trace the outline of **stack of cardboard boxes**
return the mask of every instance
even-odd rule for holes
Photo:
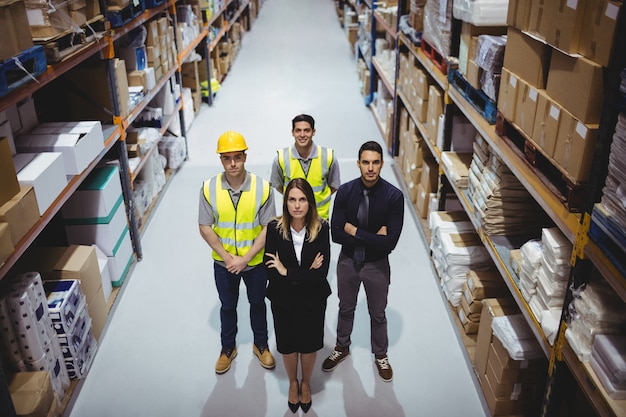
[[[509,416],[538,415],[545,388],[545,377],[547,373],[547,363],[546,359],[528,360],[513,360],[499,340],[493,336],[491,325],[494,317],[510,315],[519,313],[519,309],[512,298],[486,298],[483,302],[474,358],[474,366],[489,409],[493,416]]]
[[[505,118],[514,123],[529,137],[538,149],[566,172],[573,183],[583,183],[588,179],[604,98],[603,67],[608,65],[621,3],[607,0],[590,0],[582,2],[549,2],[525,0],[515,0],[509,6],[507,45],[498,106]]]

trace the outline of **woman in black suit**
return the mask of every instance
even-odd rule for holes
[[[269,283],[266,294],[271,303],[278,352],[282,354],[283,360],[290,384],[288,398],[288,407],[295,413],[300,406],[306,414],[312,405],[310,381],[318,350],[323,347],[324,323],[327,297],[332,293],[326,277],[329,269],[330,251],[329,224],[318,215],[313,190],[306,180],[297,177],[289,183],[285,190],[283,202],[283,214],[268,224],[265,252],[265,261],[268,271]],[[298,384],[298,362],[301,368],[301,382]]]

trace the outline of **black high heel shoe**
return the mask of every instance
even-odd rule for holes
[[[291,403],[288,399],[288,406],[291,411],[295,414],[300,406],[301,404],[300,402],[296,403]]]
[[[307,413],[311,407],[312,405],[312,398],[309,402],[305,403],[301,401],[300,402],[299,404],[302,409],[304,413]],[[301,384],[299,388],[300,393],[301,395]]]
[[[288,398],[288,406],[291,411],[295,414],[300,406],[300,402],[292,403],[291,403]],[[300,392],[300,387],[298,383],[298,395]]]

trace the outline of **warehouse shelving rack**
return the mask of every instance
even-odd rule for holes
[[[542,407],[542,417],[562,415],[564,402],[571,399],[572,382],[567,379],[567,373],[574,376],[574,387],[582,391],[597,414],[601,416],[626,416],[626,401],[614,401],[608,397],[588,363],[581,362],[568,344],[564,334],[572,287],[577,288],[586,282],[593,269],[597,270],[626,304],[626,278],[601,248],[587,237],[593,205],[600,199],[605,178],[609,149],[618,111],[625,111],[624,98],[618,94],[620,69],[626,68],[626,11],[622,5],[617,27],[611,66],[605,69],[605,105],[589,188],[585,198],[585,208],[582,213],[572,212],[564,205],[562,200],[508,144],[506,139],[498,135],[494,125],[487,122],[477,109],[455,88],[449,85],[447,77],[424,53],[420,47],[415,45],[401,31],[396,34],[397,69],[395,81],[385,83],[386,88],[394,92],[394,123],[389,150],[392,156],[398,155],[400,109],[405,109],[417,127],[428,150],[439,166],[439,209],[443,209],[445,197],[449,190],[455,193],[502,276],[549,362],[548,379]],[[569,290],[563,308],[563,316],[555,343],[551,346],[517,286],[517,278],[506,261],[509,250],[484,232],[478,222],[466,191],[455,186],[448,180],[450,174],[441,160],[442,153],[450,148],[451,114],[463,114],[472,124],[493,150],[505,163],[559,229],[573,245]],[[400,52],[408,53],[428,75],[431,84],[437,85],[444,93],[444,137],[442,149],[438,148],[415,113],[406,94],[398,88]],[[459,21],[453,18],[452,55],[458,51]],[[399,0],[399,15],[409,12],[409,0]],[[422,236],[429,242],[428,223],[422,220],[418,222],[423,230]],[[409,185],[404,183],[403,174],[394,169],[406,195]],[[371,62],[371,85],[373,93],[376,66]],[[371,34],[375,39],[376,15],[372,13]],[[459,327],[459,337],[463,340],[463,328]],[[417,213],[413,212],[414,218],[421,220]],[[371,3],[365,3],[371,8],[376,9]]]

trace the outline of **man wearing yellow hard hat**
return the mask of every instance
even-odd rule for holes
[[[254,340],[253,352],[258,358],[262,366],[267,369],[273,369],[276,365],[274,359],[268,348],[268,336],[265,297],[267,278],[263,262],[267,223],[276,215],[273,195],[269,182],[245,170],[247,143],[240,133],[228,130],[218,138],[217,149],[224,171],[216,176],[204,181],[200,194],[199,217],[200,234],[212,249],[215,280],[221,304],[220,314],[221,324],[221,341],[222,349],[215,368],[216,373],[223,374],[230,369],[231,363],[237,354],[236,340],[237,326],[237,306],[240,282],[242,278],[247,288],[247,297],[250,304],[250,317]]]

